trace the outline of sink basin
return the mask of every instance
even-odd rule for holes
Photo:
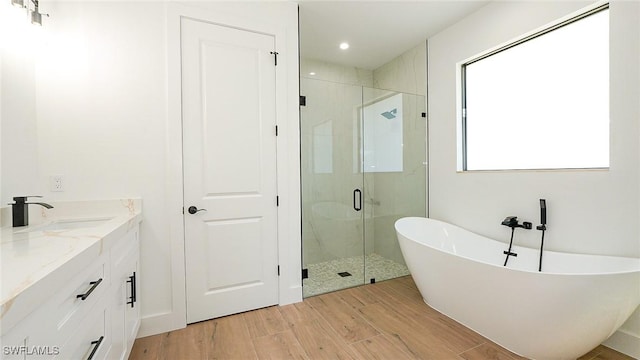
[[[96,227],[104,224],[114,218],[103,218],[81,219],[73,219],[57,220],[50,223],[41,225],[28,230],[29,231],[41,231],[64,230],[79,229]]]

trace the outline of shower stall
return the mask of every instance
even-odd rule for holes
[[[303,295],[306,297],[345,288],[407,275],[408,271],[399,247],[394,228],[394,222],[403,216],[426,216],[427,187],[426,144],[427,134],[425,96],[305,78],[301,78],[301,104],[302,224]]]

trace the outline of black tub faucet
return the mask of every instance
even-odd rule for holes
[[[521,224],[519,222],[517,218],[517,216],[508,216],[502,221],[501,225],[503,225],[512,228],[512,229],[517,228],[531,229],[532,227],[532,223],[530,222],[526,222],[526,221]]]
[[[12,208],[13,227],[17,227],[26,226],[29,224],[29,218],[28,205],[40,205],[48,209],[54,208],[52,205],[40,202],[26,202],[27,198],[34,197],[42,198],[42,196],[22,196],[20,197],[13,197],[14,203],[10,204]]]
[[[517,253],[511,251],[512,249],[515,228],[523,228],[528,230],[532,228],[532,223],[524,221],[521,225],[516,216],[508,216],[502,221],[501,225],[503,225],[511,228],[511,236],[508,250],[502,253],[506,255],[505,261],[503,266],[506,266],[509,258],[511,256],[517,257]]]

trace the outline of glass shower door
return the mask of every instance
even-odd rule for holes
[[[426,109],[425,96],[370,88],[363,88],[362,118],[361,122],[362,132],[362,171],[364,178],[364,211],[369,215],[365,220],[365,279],[367,283],[395,278],[409,274],[396,235],[394,225],[397,219],[408,216],[426,216],[427,193],[426,188],[426,145],[427,133],[426,118],[422,116]]]
[[[301,106],[302,224],[303,296],[306,297],[372,282],[385,280],[409,274],[396,237],[394,224],[397,219],[407,216],[426,216],[426,141],[425,96],[362,87],[306,78],[301,78],[301,92],[305,97],[306,106]]]
[[[360,148],[361,130],[358,124],[362,101],[362,87],[310,79],[301,78],[301,94],[305,96],[306,104],[300,107],[301,129],[302,182],[303,278],[303,297],[310,296],[363,284],[364,280],[364,217],[363,174],[361,170]]]

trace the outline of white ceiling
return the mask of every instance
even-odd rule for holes
[[[487,4],[488,1],[377,1],[337,1],[299,0],[300,35],[300,49],[301,57],[373,70],[384,64],[433,35]],[[348,51],[341,50],[337,47],[343,40],[350,44]]]

